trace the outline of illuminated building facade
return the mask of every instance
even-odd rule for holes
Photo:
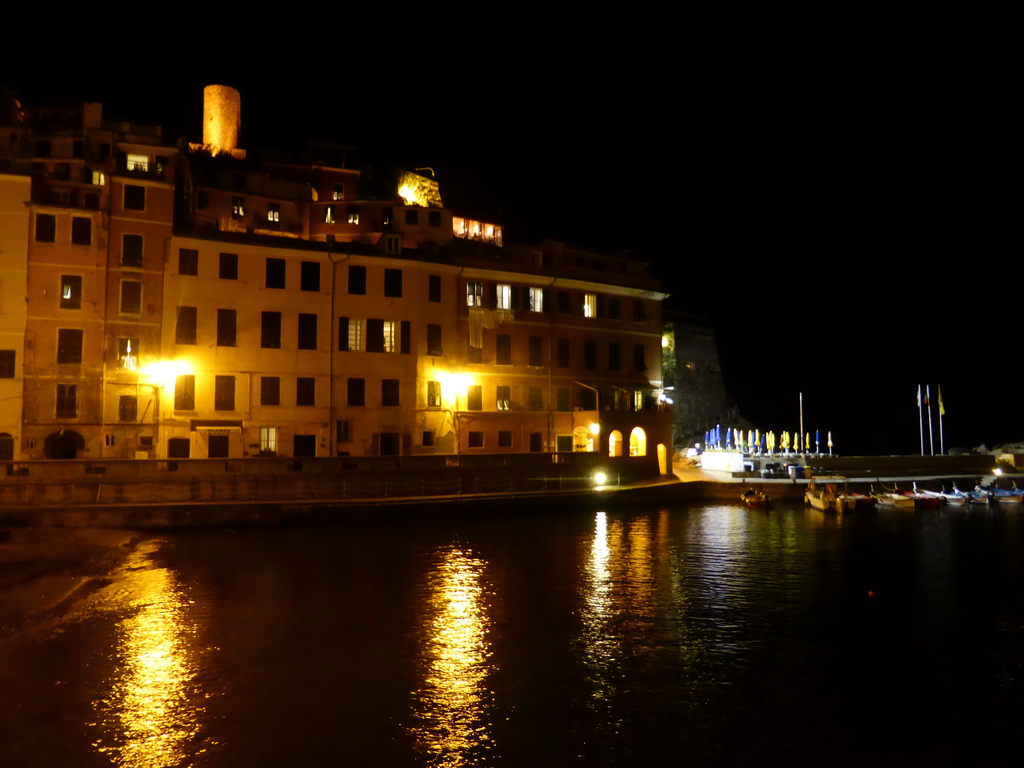
[[[272,455],[302,457],[599,451],[613,457],[658,456],[666,469],[672,419],[661,401],[661,302],[664,296],[642,262],[546,243],[524,246],[504,242],[500,226],[458,215],[443,207],[441,190],[428,168],[392,178],[391,196],[366,195],[351,147],[314,143],[296,163],[252,161],[235,143],[238,129],[205,123],[239,119],[238,94],[217,92],[228,106],[206,111],[203,143],[184,152],[162,145],[159,129],[104,123],[98,104],[66,112],[58,129],[45,129],[45,115],[29,115],[0,168],[4,206],[22,218],[13,236],[25,253],[27,309],[23,346],[9,340],[21,380],[21,415],[0,426],[14,441],[14,458],[242,458]],[[6,337],[18,336],[17,319]]]

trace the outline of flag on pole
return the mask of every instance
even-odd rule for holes
[[[920,409],[922,405],[921,389],[920,385],[918,385],[917,396],[917,404]]]
[[[930,405],[930,385],[926,385],[924,401],[923,401],[925,406]]]
[[[941,385],[937,386],[938,394],[937,396],[938,400],[938,407],[940,416],[944,416],[946,412],[944,406],[941,393]]]

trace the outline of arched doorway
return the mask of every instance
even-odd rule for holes
[[[44,441],[44,455],[49,459],[76,459],[78,451],[83,450],[85,446],[85,442],[81,435],[72,430],[62,430],[47,436]]]
[[[623,440],[621,432],[618,430],[613,430],[609,437],[609,457],[621,457],[623,454]]]
[[[629,456],[646,456],[646,433],[641,427],[635,427],[630,434]]]
[[[667,447],[664,443],[659,443],[657,446],[657,453],[659,465],[659,470],[660,474],[665,475],[669,474],[669,467]]]

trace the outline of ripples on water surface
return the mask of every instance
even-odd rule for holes
[[[177,533],[145,545],[60,627],[0,640],[6,665],[0,673],[0,766],[341,766],[713,765],[777,763],[791,765],[1018,765],[1022,743],[1024,636],[1020,511],[873,512],[836,517],[795,506],[765,512],[722,506],[506,517],[487,520],[399,521],[320,528]]]

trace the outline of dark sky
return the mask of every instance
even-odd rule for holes
[[[566,35],[566,26],[495,25],[463,18],[455,35],[412,34],[384,27],[278,42],[233,39],[175,40],[154,70],[125,64],[143,58],[97,53],[85,67],[79,52],[53,53],[46,68],[5,59],[1,75],[28,100],[71,98],[104,101],[107,116],[166,124],[170,135],[199,139],[202,85],[217,81],[242,91],[243,144],[250,149],[313,137],[357,144],[367,157],[436,168],[468,195],[497,211],[511,236],[550,236],[597,249],[629,251],[654,263],[674,307],[708,316],[716,326],[728,390],[742,413],[763,429],[797,429],[799,392],[804,392],[805,427],[833,430],[839,452],[914,452],[918,450],[917,383],[944,388],[946,448],[1024,439],[1024,417],[1017,402],[1021,277],[1021,57],[998,42],[950,39],[918,29],[911,35],[832,26],[813,39],[799,31],[762,35],[787,26],[786,20],[746,19],[743,28],[693,16],[685,26],[669,28],[655,19],[602,21],[593,33]]]

